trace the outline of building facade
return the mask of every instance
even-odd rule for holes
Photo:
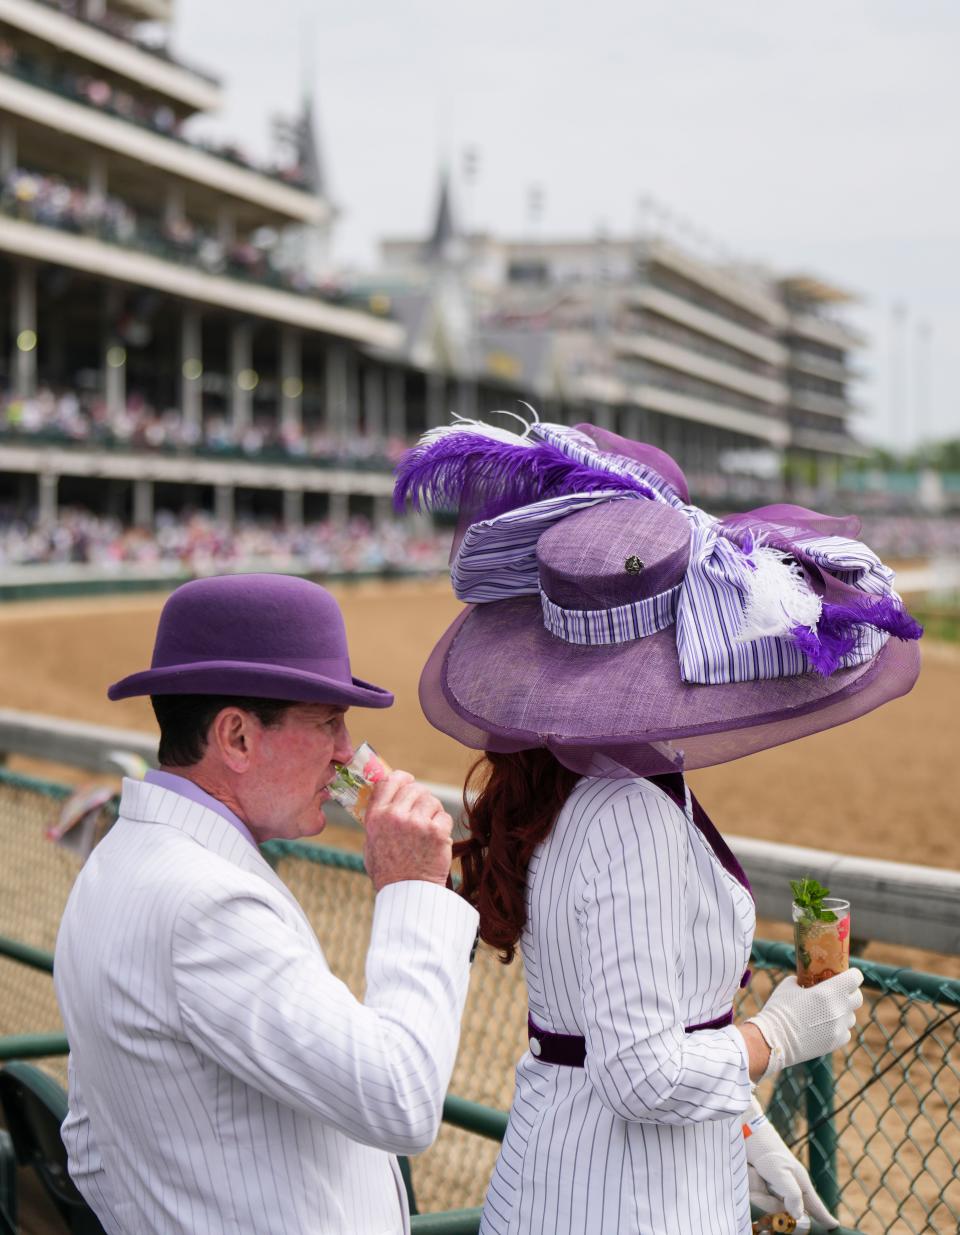
[[[509,356],[538,338],[543,362],[534,391],[548,410],[558,404],[577,418],[591,418],[629,436],[651,441],[676,455],[704,492],[743,473],[778,485],[788,459],[802,456],[813,468],[866,453],[849,431],[855,408],[849,388],[857,373],[850,359],[865,341],[838,317],[837,307],[850,299],[819,280],[782,277],[705,260],[664,237],[501,240],[481,234],[470,238],[459,266],[475,307],[478,371],[503,370]],[[385,239],[381,259],[388,277],[425,281],[428,250],[415,239]]]
[[[0,0],[0,386],[5,412],[0,454],[0,503],[39,506],[41,517],[52,518],[60,501],[107,502],[111,511],[147,523],[158,498],[176,505],[179,490],[230,518],[236,494],[247,504],[251,494],[296,520],[304,508],[343,517],[350,498],[389,500],[386,442],[405,441],[421,420],[426,382],[407,364],[404,326],[386,315],[347,305],[321,271],[334,213],[324,193],[319,153],[302,145],[314,139],[309,97],[291,130],[296,139],[283,162],[259,166],[236,147],[203,144],[187,136],[186,121],[221,104],[221,86],[210,76],[137,39],[140,21],[169,22],[170,0],[102,0],[62,4],[52,0]]]
[[[572,424],[588,419],[675,453],[703,496],[778,493],[788,456],[832,462],[860,451],[849,432],[851,358],[863,342],[838,318],[841,294],[814,279],[785,279],[703,260],[661,236],[511,241],[461,233],[446,179],[426,238],[384,241],[381,268],[346,285],[330,274],[330,240],[334,221],[310,96],[285,128],[282,157],[265,166],[235,147],[191,138],[189,121],[222,103],[217,80],[140,37],[144,20],[161,32],[172,18],[172,0],[0,0],[0,507],[54,520],[61,505],[81,504],[148,527],[158,507],[198,506],[229,522],[235,513],[272,514],[289,524],[362,512],[379,521],[390,518],[391,462],[424,430],[451,418],[533,406],[542,417]]]

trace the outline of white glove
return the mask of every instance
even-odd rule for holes
[[[768,1191],[767,1186],[757,1171],[753,1167],[748,1165],[747,1171],[751,1207],[765,1215],[785,1212],[783,1199],[774,1196]],[[809,1235],[811,1228],[811,1218],[806,1214],[803,1218],[796,1220],[795,1235]]]
[[[856,1011],[864,1001],[859,988],[864,978],[859,969],[851,968],[812,987],[801,988],[793,974],[781,981],[758,1013],[746,1021],[756,1025],[770,1049],[770,1060],[761,1080],[787,1067],[826,1055],[849,1042],[856,1019]]]
[[[839,1221],[826,1208],[816,1193],[805,1168],[793,1155],[764,1114],[759,1102],[754,1097],[745,1118],[744,1129],[751,1202],[766,1213],[783,1209],[800,1222],[805,1212],[813,1219],[829,1229],[839,1226]]]

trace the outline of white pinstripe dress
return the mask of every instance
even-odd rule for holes
[[[713,1020],[729,1010],[749,957],[756,919],[751,894],[726,870],[694,822],[688,794],[686,813],[649,780],[586,778],[577,784],[549,836],[533,854],[527,880],[527,924],[521,940],[532,1019],[546,1030],[586,1038],[586,1065],[582,1068],[544,1063],[528,1052],[519,1061],[509,1127],[484,1204],[481,1235],[612,1235],[619,1232],[643,1235],[744,1235],[751,1229],[742,1118],[750,1097],[747,1058],[741,1035],[732,1027],[685,1033],[684,1027]]]

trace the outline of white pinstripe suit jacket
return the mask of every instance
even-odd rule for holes
[[[255,848],[220,815],[162,787],[126,780],[118,821],[82,869],[67,905],[56,947],[55,983],[71,1048],[69,1113],[62,1130],[73,1179],[112,1235],[395,1235],[408,1229],[407,1208],[394,1154],[420,1152],[434,1139],[455,1055],[478,916],[457,895],[421,881],[390,885],[377,895],[362,1004],[331,974],[316,936],[295,899]]]
[[[685,1034],[684,1027],[711,1021],[729,1010],[749,957],[756,920],[751,896],[724,868],[693,821],[688,797],[686,814],[660,789],[645,780],[583,779],[574,789],[549,835],[532,856],[527,882],[527,925],[521,940],[531,1014],[541,1028],[586,1039],[586,1067],[578,1068],[541,1063],[528,1051],[519,1062],[509,1127],[486,1199],[480,1235],[745,1235],[751,1228],[742,1123],[751,1093],[744,1040],[733,1026]]]

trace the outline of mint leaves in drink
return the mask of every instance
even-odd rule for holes
[[[831,911],[823,909],[823,900],[829,896],[829,889],[823,886],[815,879],[804,876],[801,880],[790,880],[794,902],[803,912],[803,917],[808,921],[831,922],[837,921],[837,915]]]

